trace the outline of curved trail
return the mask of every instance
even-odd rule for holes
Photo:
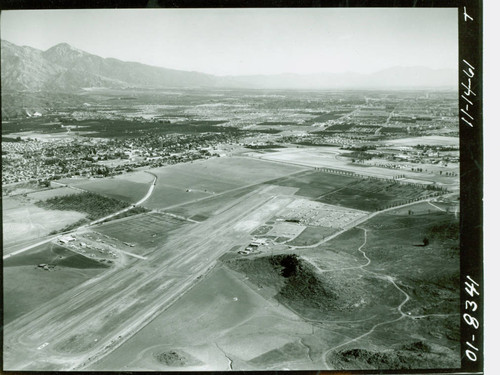
[[[359,266],[353,268],[361,269],[366,272],[376,275],[386,280],[392,284],[396,289],[404,295],[404,300],[398,305],[397,310],[400,315],[398,318],[380,322],[372,326],[372,328],[363,334],[360,335],[345,342],[335,346],[325,351],[322,355],[322,359],[323,363],[328,370],[329,368],[327,358],[330,353],[335,350],[346,345],[356,342],[374,332],[378,327],[396,322],[402,319],[410,317],[407,313],[403,312],[402,308],[411,298],[406,292],[397,285],[392,276],[388,275],[380,275],[375,272],[364,269],[371,263],[371,260],[362,249],[366,245],[367,241],[367,231],[365,228],[361,228],[364,230],[364,242],[358,249],[363,255],[367,260],[366,264]],[[351,269],[350,267],[345,269]]]
[[[229,370],[233,370],[233,361],[227,354],[219,345],[217,342],[214,342],[215,345],[219,350],[225,357],[228,361]]]

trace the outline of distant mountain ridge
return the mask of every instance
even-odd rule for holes
[[[43,51],[27,46],[19,46],[1,39],[1,86],[3,91],[37,91],[72,92],[90,87],[125,88],[129,87],[146,88],[194,88],[198,87],[217,88],[293,89],[318,89],[377,88],[381,89],[400,88],[457,88],[457,72],[452,69],[433,69],[421,67],[397,67],[384,70],[371,74],[347,73],[292,74],[234,76],[215,76],[209,74],[156,67],[136,62],[126,62],[113,58],[103,58],[75,48],[66,43],[62,43]]]

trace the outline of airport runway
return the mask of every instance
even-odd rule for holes
[[[218,258],[237,244],[245,245],[251,238],[249,234],[255,227],[254,221],[248,221],[247,217],[261,213],[262,223],[293,199],[288,197],[276,197],[268,186],[253,191],[228,210],[203,222],[180,229],[165,245],[154,252],[145,260],[135,259],[125,268],[116,268],[63,294],[5,326],[4,331],[4,370],[62,370],[83,369],[116,348],[149,322],[192,287],[215,263]]]

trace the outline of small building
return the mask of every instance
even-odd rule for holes
[[[75,238],[72,236],[67,236],[59,238],[59,242],[62,244],[66,244],[70,242],[75,241]]]
[[[250,246],[254,246],[256,247],[267,244],[267,239],[263,238],[256,238],[258,239],[254,239],[250,244]]]

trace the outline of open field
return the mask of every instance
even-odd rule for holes
[[[4,324],[8,324],[15,319],[38,308],[42,304],[49,303],[54,298],[80,284],[96,277],[106,269],[105,265],[74,253],[54,244],[48,243],[34,249],[28,253],[4,260],[3,278],[4,286]],[[51,267],[47,270],[37,266],[45,263]]]
[[[273,184],[283,186],[298,188],[296,195],[304,196],[305,197],[315,199],[329,193],[345,187],[359,180],[358,178],[349,176],[320,172],[309,171],[300,173],[290,176],[282,177],[272,181]]]
[[[198,221],[202,221],[214,215],[220,214],[226,209],[230,208],[239,199],[244,199],[244,196],[250,192],[258,188],[259,185],[255,186],[245,187],[228,191],[217,195],[204,197],[201,202],[197,201],[187,203],[173,207],[168,207],[167,212],[179,215]]]
[[[295,238],[291,241],[286,244],[293,246],[307,246],[315,244],[324,239],[332,235],[338,231],[332,228],[315,226],[309,226]]]
[[[261,183],[280,176],[285,176],[300,171],[302,168],[238,157],[218,158],[151,169],[158,177],[157,185],[150,199],[144,203],[144,207],[159,209],[179,205],[249,185]]]
[[[3,220],[3,244],[4,252],[9,251],[10,247],[18,242],[23,242],[45,236],[54,231],[60,230],[70,224],[75,223],[85,218],[85,214],[73,210],[69,211],[51,210],[39,207],[32,203],[21,197],[9,197],[3,199],[2,222]]]
[[[15,183],[11,184],[7,184],[2,186],[2,196],[9,195],[16,195],[25,194],[47,189],[45,186],[41,186],[37,183],[28,181],[28,182]]]

